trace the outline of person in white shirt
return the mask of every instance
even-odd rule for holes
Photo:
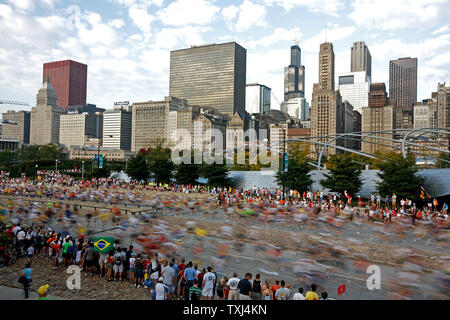
[[[299,288],[299,292],[294,294],[293,296],[293,300],[305,300],[305,296],[303,294],[303,288]]]
[[[236,271],[233,275],[233,277],[229,279],[226,285],[228,286],[230,290],[229,293],[228,300],[239,300],[238,298],[239,294],[238,289],[238,285],[240,280],[241,279],[237,278],[237,274]]]
[[[167,299],[166,294],[166,288],[167,288],[163,283],[163,277],[160,277],[158,282],[155,287],[156,295],[156,300],[165,300]]]
[[[173,267],[173,263],[171,262],[169,266],[166,260],[162,269],[163,279],[164,277],[163,284],[168,287],[168,298],[170,299],[172,293],[173,293],[175,277],[175,271]]]
[[[216,281],[216,277],[214,273],[210,272],[212,271],[212,267],[208,265],[207,270],[208,272],[204,275],[203,279],[202,290],[202,300],[212,300],[212,299],[214,295],[214,285]]]

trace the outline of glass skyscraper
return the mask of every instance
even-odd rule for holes
[[[245,109],[246,79],[246,49],[235,42],[205,45],[199,46],[192,46],[191,48],[171,51],[170,56],[170,73],[169,96],[187,100],[190,105],[208,107],[210,107],[225,115],[231,115],[236,111],[243,113]]]

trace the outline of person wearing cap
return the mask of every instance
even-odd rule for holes
[[[47,292],[49,287],[49,284],[46,284],[46,285],[39,287],[38,291],[39,297],[38,296],[37,300],[51,300],[51,298],[47,296]]]
[[[163,284],[163,277],[159,277],[158,283],[157,283],[155,288],[156,294],[156,300],[166,300],[167,298],[167,294],[166,294],[168,290],[167,286]]]

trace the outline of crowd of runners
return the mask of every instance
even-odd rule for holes
[[[0,196],[3,205],[0,209],[0,218],[8,234],[14,237],[15,247],[32,259],[47,259],[55,271],[73,264],[81,265],[85,273],[102,277],[107,281],[127,281],[138,289],[148,289],[153,299],[212,299],[260,299],[327,299],[325,280],[330,269],[327,263],[333,263],[335,271],[350,272],[343,261],[351,261],[354,272],[364,272],[370,258],[361,241],[353,238],[340,240],[344,226],[352,220],[357,233],[362,223],[370,225],[384,221],[390,228],[385,231],[376,229],[373,237],[386,242],[410,234],[417,240],[426,240],[441,248],[448,243],[448,222],[446,204],[439,208],[435,203],[420,210],[408,200],[391,196],[382,203],[378,195],[374,195],[364,202],[359,198],[357,204],[352,206],[348,195],[330,194],[324,195],[322,191],[303,193],[289,192],[284,201],[280,190],[253,188],[245,191],[228,188],[210,188],[206,186],[187,186],[126,183],[112,179],[103,179],[98,190],[95,181],[84,182],[53,172],[42,172],[36,180],[0,178]],[[262,268],[234,275],[222,273],[224,266],[230,266],[231,250],[238,257],[245,246],[254,246],[254,259],[276,265],[289,260],[295,273],[301,275],[302,284],[276,280],[279,270],[269,271]],[[117,240],[112,251],[107,254],[93,252],[92,232],[115,226],[114,235]],[[270,243],[257,228],[270,225],[314,231],[324,227],[327,233],[319,233],[313,237],[292,237],[290,231],[272,234]],[[404,248],[392,253],[401,275],[410,274],[410,260],[422,268],[429,268],[428,262],[418,261],[412,250]],[[212,217],[209,229],[196,225],[196,221],[187,221],[184,226],[170,224],[154,215],[158,210],[168,216],[189,218],[199,214]],[[410,279],[400,280],[393,284],[392,290],[403,296],[414,293],[421,284],[423,274],[416,270],[412,288]],[[181,259],[186,255],[183,243],[187,237],[194,237],[191,262]],[[141,214],[124,215],[123,204],[141,207]],[[206,261],[196,262],[209,246],[213,246],[217,252]],[[306,255],[306,259],[294,260],[290,246],[301,249]],[[332,241],[320,240],[316,237],[332,237]],[[440,279],[448,288],[448,279]],[[204,242],[204,236],[215,236]],[[91,203],[95,208],[82,207]],[[215,217],[226,219],[214,221]]]
[[[184,258],[176,259],[159,258],[157,252],[151,252],[147,254],[136,253],[133,246],[125,247],[114,246],[113,250],[105,254],[95,252],[93,241],[84,237],[74,238],[68,234],[64,235],[51,230],[42,230],[40,226],[29,227],[23,226],[19,223],[9,228],[2,228],[4,233],[13,239],[14,245],[27,260],[26,267],[20,280],[24,287],[25,298],[29,298],[29,288],[32,282],[32,264],[37,259],[44,259],[56,270],[65,271],[70,265],[79,265],[86,277],[93,276],[103,278],[107,281],[127,281],[136,288],[148,289],[153,300],[212,300],[216,298],[220,300],[328,300],[328,292],[322,291],[320,297],[316,292],[318,287],[313,283],[305,295],[302,287],[294,289],[291,284],[281,280],[271,281],[267,279],[263,281],[260,274],[256,274],[254,280],[252,273],[247,273],[242,277],[238,277],[238,273],[234,272],[231,278],[224,276],[219,278],[213,266],[200,267],[191,261],[187,262]]]

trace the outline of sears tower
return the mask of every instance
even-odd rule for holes
[[[298,98],[304,98],[305,92],[304,93],[305,79],[305,67],[301,63],[301,50],[298,44],[291,46],[290,62],[289,66],[284,68],[284,100],[285,102],[291,99]]]

